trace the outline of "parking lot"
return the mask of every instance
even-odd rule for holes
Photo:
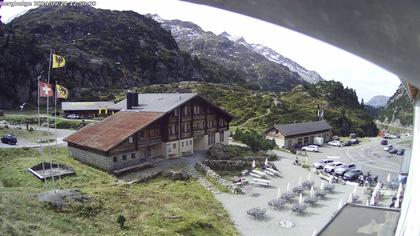
[[[311,164],[325,158],[331,157],[332,159],[346,163],[355,163],[357,168],[365,172],[369,171],[373,175],[378,175],[380,180],[384,182],[389,174],[393,177],[398,176],[403,156],[399,156],[395,154],[390,154],[384,150],[384,146],[379,143],[383,139],[379,137],[370,138],[366,141],[355,145],[342,147],[330,146],[326,144],[319,148],[319,152],[307,152],[307,157],[299,156],[299,161],[304,161],[306,160]],[[411,140],[411,136],[410,138],[390,139],[389,138],[388,143],[393,145],[395,148],[399,149],[403,148],[407,149],[408,145],[406,144],[397,144],[402,142]],[[290,153],[279,151],[275,151],[278,155],[289,158],[294,160],[297,156]]]

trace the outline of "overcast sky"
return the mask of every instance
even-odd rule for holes
[[[132,10],[144,14],[148,13],[160,15],[163,19],[178,19],[192,22],[209,31],[219,34],[225,31],[234,36],[243,36],[247,42],[252,43],[262,44],[295,61],[309,70],[316,70],[325,80],[336,80],[342,82],[344,85],[355,89],[360,99],[367,101],[375,95],[384,95],[391,96],[395,91],[400,83],[398,77],[387,71],[361,58],[330,45],[293,31],[259,20],[238,14],[210,7],[172,0],[97,0],[97,8],[120,10]],[[29,9],[28,7],[3,7],[0,10],[3,22]]]

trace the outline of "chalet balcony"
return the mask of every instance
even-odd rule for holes
[[[181,121],[190,121],[191,120],[191,116],[189,115],[185,116],[183,116],[181,117]]]
[[[205,120],[205,114],[202,114],[198,115],[193,115],[193,119],[196,120]]]
[[[160,136],[156,137],[154,137],[145,139],[141,139],[138,141],[138,145],[140,146],[144,146],[158,144],[162,142]]]
[[[197,130],[193,131],[193,136],[205,135],[206,131],[204,130]]]
[[[193,137],[192,136],[191,132],[186,132],[184,133],[185,132],[181,133],[181,139],[189,138]]]

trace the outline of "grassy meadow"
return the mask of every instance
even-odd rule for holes
[[[222,205],[216,201],[212,194],[194,180],[186,181],[174,181],[161,177],[146,183],[129,185],[121,182],[112,176],[100,170],[87,166],[68,156],[67,149],[61,147],[57,152],[56,160],[73,168],[77,176],[63,178],[55,183],[56,188],[67,189],[79,189],[90,197],[90,201],[86,203],[71,202],[60,210],[38,200],[35,194],[52,189],[52,182],[48,181],[48,188],[44,187],[43,182],[32,176],[26,169],[40,162],[42,158],[36,149],[0,149],[0,235],[172,235],[234,235],[238,234]],[[120,229],[116,219],[120,213],[126,218],[126,229]]]

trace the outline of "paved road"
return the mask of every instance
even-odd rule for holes
[[[298,156],[299,160],[302,161],[306,159],[311,164],[320,160],[321,159],[329,157],[334,157],[337,161],[341,161],[347,163],[355,163],[357,167],[364,171],[364,172],[369,171],[374,175],[379,175],[379,180],[385,181],[389,173],[392,177],[396,177],[399,173],[402,160],[402,156],[398,156],[395,154],[390,154],[382,149],[386,146],[380,144],[381,138],[370,138],[369,141],[361,143],[360,144],[347,147],[336,147],[325,145],[321,147],[319,153],[312,153],[308,152],[308,157]],[[394,144],[394,148],[407,148],[407,145],[400,145],[396,143],[412,139],[410,138],[406,138],[402,139],[396,139],[388,140],[390,144]],[[279,155],[294,160],[297,156],[290,153],[279,151],[274,151]]]
[[[63,137],[64,138],[71,134],[75,132],[75,130],[63,129],[58,129],[55,131],[54,129],[50,129],[51,134],[50,138],[54,139],[55,133],[56,132],[57,132],[57,144],[59,146],[67,145],[67,143],[63,141]],[[16,145],[12,145],[4,144],[0,142],[0,148],[14,148],[33,147],[39,147],[40,144],[35,142],[31,142],[25,139],[18,137],[17,136],[18,142]],[[48,128],[42,127],[30,126],[35,129],[43,131],[48,131]],[[51,142],[50,145],[55,145],[56,143],[56,142]],[[41,145],[44,146],[49,146],[47,145],[49,144],[45,143]],[[27,128],[25,127],[21,127],[25,129]]]

